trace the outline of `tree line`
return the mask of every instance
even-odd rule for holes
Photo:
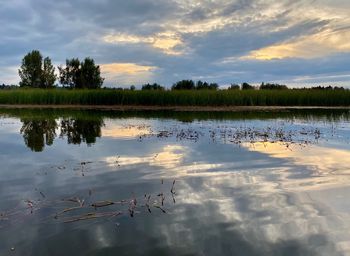
[[[55,69],[50,58],[48,57],[43,58],[42,54],[37,50],[33,50],[23,57],[21,66],[18,72],[21,80],[20,85],[21,87],[42,88],[53,88],[57,79],[64,86],[71,88],[84,89],[82,88],[94,89],[101,88],[104,80],[101,76],[100,67],[96,65],[93,59],[88,57],[81,61],[77,58],[67,59],[65,66],[58,66],[59,76],[55,75]]]
[[[192,80],[181,80],[172,85],[171,90],[219,90],[219,85],[216,83],[212,83],[204,82],[200,80],[196,82]],[[285,85],[274,83],[266,83],[262,82],[260,86],[254,86],[245,82],[240,85],[238,84],[231,84],[226,90],[291,90]],[[142,86],[141,90],[162,90],[160,91],[166,90],[166,88],[156,83],[150,84],[149,83]],[[308,88],[303,87],[299,89],[326,90],[345,90],[345,87],[319,86]],[[136,88],[134,87],[131,89],[133,90]],[[123,88],[118,88],[121,89]]]

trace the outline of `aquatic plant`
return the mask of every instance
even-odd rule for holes
[[[167,213],[165,206],[165,201],[166,197],[164,191],[153,197],[155,198],[160,197],[160,201],[156,199],[151,202],[152,195],[145,194],[144,196],[146,200],[144,204],[138,204],[140,198],[140,201],[142,197],[138,198],[133,194],[131,199],[93,201],[92,196],[93,195],[92,190],[89,190],[88,199],[83,199],[83,196],[76,196],[60,199],[53,199],[48,197],[40,190],[36,188],[35,191],[41,195],[42,199],[27,199],[19,202],[17,206],[4,212],[0,212],[0,222],[14,223],[25,219],[24,216],[33,215],[39,212],[47,212],[47,210],[56,210],[57,212],[53,215],[44,217],[46,221],[48,217],[63,223],[70,223],[95,219],[104,218],[108,218],[109,219],[121,215],[128,215],[135,218],[135,214],[140,214],[142,208],[146,208],[146,212],[151,214],[152,212],[151,208],[159,209],[162,213]],[[175,179],[172,183],[171,189],[169,190],[175,205]],[[4,226],[0,225],[0,229]],[[118,210],[114,208],[119,207]]]
[[[14,90],[0,90],[0,104],[16,104],[63,105],[116,105],[125,106],[129,105],[140,106],[350,106],[350,90],[309,90],[305,89],[291,90],[221,90],[217,91],[213,90],[176,90],[172,91],[154,90],[143,90],[139,91],[125,90],[114,90],[110,89],[100,90],[79,90],[57,89],[48,90],[36,89],[18,89]]]

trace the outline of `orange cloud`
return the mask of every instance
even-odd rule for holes
[[[168,32],[164,33],[159,33],[152,36],[141,36],[129,34],[122,33],[112,34],[107,35],[102,39],[106,42],[110,43],[129,44],[135,44],[140,43],[149,44],[155,48],[160,50],[167,54],[172,55],[178,55],[183,52],[174,48],[183,44],[183,43],[180,37],[176,33]]]
[[[330,29],[311,35],[301,37],[293,41],[283,43],[270,46],[257,50],[253,51],[247,56],[242,57],[241,59],[246,59],[269,60],[275,59],[296,58],[302,58],[307,59],[325,56],[336,53],[345,52],[350,52],[350,30],[339,30],[333,31]]]
[[[104,77],[109,81],[116,81],[117,84],[122,85],[126,85],[139,84],[143,82],[143,81],[147,81],[152,80],[153,72],[158,68],[154,66],[142,65],[132,63],[112,63],[108,64],[104,64],[100,65],[103,77]]]

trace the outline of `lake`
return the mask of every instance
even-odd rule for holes
[[[350,128],[350,114],[348,110],[305,110],[217,113],[167,112],[118,112],[106,111],[1,109],[0,114],[0,255],[236,255],[350,255]]]

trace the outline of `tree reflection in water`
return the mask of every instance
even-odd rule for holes
[[[92,120],[75,119],[69,118],[71,119],[64,119],[61,121],[60,134],[61,138],[67,135],[68,143],[71,144],[80,144],[84,142],[88,145],[95,143],[97,137],[101,137],[101,128],[104,124],[102,119]]]
[[[42,152],[46,146],[44,145],[49,146],[53,144],[55,138],[57,137],[56,130],[59,129],[59,137],[62,138],[67,137],[68,144],[80,144],[84,142],[89,146],[96,142],[96,138],[101,136],[101,127],[104,125],[103,118],[88,120],[84,119],[64,118],[59,122],[53,118],[51,119],[21,119],[22,125],[20,132],[23,136],[26,146],[35,152]]]
[[[29,147],[32,151],[39,152],[43,151],[45,145],[52,145],[56,136],[57,123],[55,119],[41,120],[24,120],[20,119],[23,124],[20,131],[23,136],[25,144]]]

